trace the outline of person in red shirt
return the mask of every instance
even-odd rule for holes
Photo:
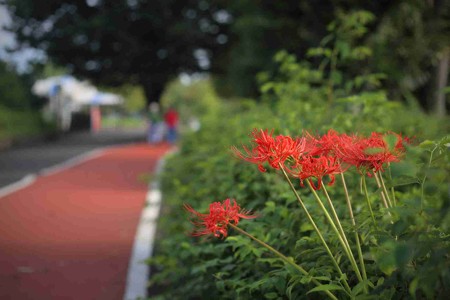
[[[172,107],[170,107],[165,114],[164,117],[167,129],[167,139],[170,143],[174,143],[176,141],[177,137],[177,126],[178,128],[179,117],[177,111]]]

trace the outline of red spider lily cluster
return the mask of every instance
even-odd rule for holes
[[[368,137],[354,135],[340,134],[332,130],[321,136],[315,136],[305,131],[303,136],[294,138],[283,135],[274,136],[273,131],[261,130],[252,131],[252,147],[243,147],[243,152],[234,147],[232,149],[237,157],[255,164],[261,172],[266,172],[264,164],[268,164],[271,168],[284,171],[300,180],[301,186],[307,179],[313,189],[317,190],[321,188],[325,177],[329,178],[328,186],[335,182],[335,175],[345,172],[353,165],[362,174],[366,174],[370,176],[370,172],[384,172],[383,166],[387,163],[399,161],[406,151],[403,143],[410,143],[409,139],[392,132],[384,134],[374,132]],[[233,200],[227,199],[222,202],[215,202],[209,205],[209,213],[201,214],[185,203],[185,208],[193,217],[193,223],[198,229],[191,234],[195,236],[207,235],[211,234],[219,238],[227,237],[229,224],[238,225],[240,219],[251,219],[257,217],[242,208]],[[386,138],[389,134],[396,139],[394,145],[390,146]]]
[[[238,158],[257,164],[260,171],[265,172],[264,163],[268,163],[274,169],[282,168],[292,175],[300,179],[302,186],[305,179],[310,182],[314,189],[320,189],[324,177],[329,176],[329,185],[334,184],[334,176],[345,171],[351,166],[355,166],[359,172],[370,176],[370,172],[384,171],[383,166],[387,163],[399,161],[405,152],[404,143],[410,143],[409,139],[392,132],[384,134],[374,132],[368,137],[354,135],[340,134],[332,130],[321,136],[315,136],[307,132],[301,137],[294,138],[283,135],[273,136],[273,131],[263,130],[252,131],[252,149],[244,146],[241,152],[235,147],[231,148]],[[387,135],[395,136],[396,140],[394,147],[390,147],[386,140]],[[315,177],[317,184],[312,181]]]
[[[218,202],[211,203],[210,205],[208,214],[203,214],[196,211],[188,204],[184,205],[185,209],[194,216],[193,224],[199,228],[191,234],[197,236],[213,234],[216,237],[221,238],[219,237],[225,238],[228,234],[228,224],[238,225],[240,219],[249,219],[256,218],[256,215],[253,215],[248,211],[241,209],[235,200],[226,199],[222,203]]]
[[[234,148],[235,153],[241,158],[250,162],[257,164],[260,171],[265,173],[266,169],[262,166],[264,162],[268,162],[272,168],[279,169],[280,164],[284,164],[287,159],[301,155],[305,150],[305,141],[303,138],[299,139],[294,139],[288,136],[280,135],[273,137],[273,130],[269,134],[268,130],[255,130],[252,133],[254,146],[251,150],[244,146],[243,147],[245,153],[243,153]]]

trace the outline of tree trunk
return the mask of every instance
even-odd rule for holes
[[[439,62],[437,68],[436,77],[437,75],[436,81],[437,85],[436,86],[436,90],[434,94],[433,108],[433,112],[438,116],[442,117],[446,115],[446,95],[443,89],[447,86],[448,78],[449,68],[450,48],[446,48],[440,53]]]
[[[140,80],[142,86],[146,97],[147,105],[147,107],[150,103],[155,102],[159,103],[160,102],[160,98],[164,90],[165,85],[167,81],[163,81],[159,78],[155,80],[154,78],[148,77]]]

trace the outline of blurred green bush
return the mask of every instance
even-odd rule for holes
[[[55,132],[55,126],[44,121],[40,113],[35,111],[27,110],[23,111],[13,110],[0,105],[0,140],[10,143],[24,138],[29,138],[35,136],[40,136],[43,134],[51,132]]]
[[[37,110],[33,110],[34,106],[38,106],[36,97],[31,94],[31,88],[26,75],[19,75],[4,62],[0,61],[0,144],[8,145],[16,140],[41,135],[54,130],[54,126],[45,122],[40,114]]]

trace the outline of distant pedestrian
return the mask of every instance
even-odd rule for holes
[[[177,139],[177,133],[179,118],[178,113],[173,107],[169,107],[167,111],[164,116],[165,123],[167,128],[167,138],[168,142],[173,143],[175,143]]]
[[[153,102],[149,105],[148,114],[148,128],[147,141],[150,143],[157,143],[162,141],[164,134],[164,127],[162,115],[160,111],[159,104],[155,102]]]

